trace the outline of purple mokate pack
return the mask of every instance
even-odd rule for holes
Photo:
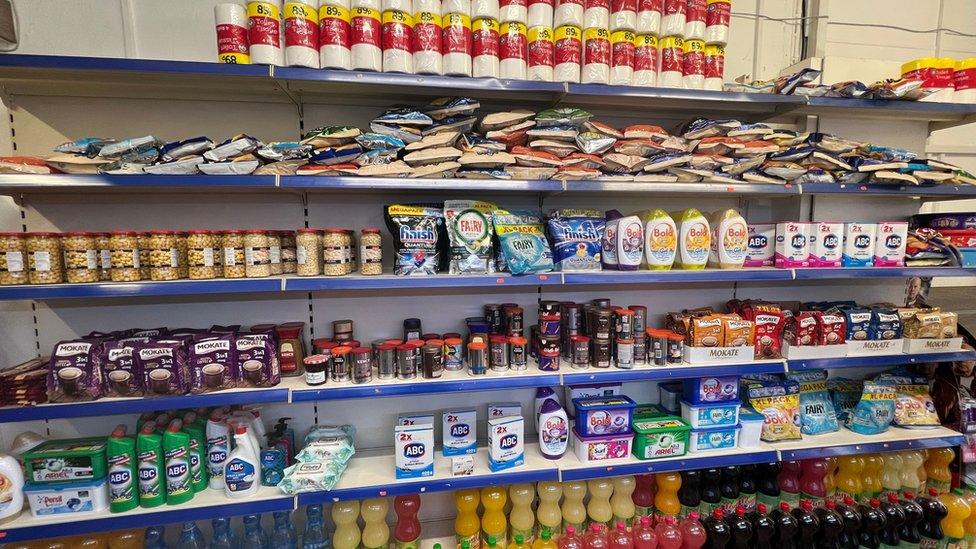
[[[101,365],[105,390],[104,395],[112,397],[130,397],[143,396],[145,392],[144,375],[134,356],[135,347],[133,344],[119,341],[109,341],[104,344]]]
[[[102,372],[100,364],[103,344],[97,340],[80,340],[60,341],[53,350],[49,365],[47,385],[50,402],[67,402],[88,401],[98,399],[102,393]]]
[[[189,374],[187,363],[186,351],[182,341],[175,340],[156,340],[143,344],[135,345],[135,356],[143,372],[146,396],[179,395],[186,394],[189,390]]]
[[[240,376],[238,368],[235,337],[231,334],[209,334],[197,336],[188,346],[189,364],[191,375],[191,392],[196,394],[227,389],[235,387]]]
[[[268,387],[277,385],[280,381],[280,368],[273,334],[267,333],[243,333],[236,336],[236,347],[240,386],[247,387]]]

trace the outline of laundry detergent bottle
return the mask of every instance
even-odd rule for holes
[[[694,208],[690,208],[674,216],[677,220],[678,240],[678,253],[675,264],[680,268],[686,270],[700,270],[705,268],[709,257],[711,242],[711,232],[709,222],[701,212]]]
[[[24,503],[23,489],[25,481],[19,461],[11,456],[3,455],[0,458],[0,524],[8,520],[19,516]]]

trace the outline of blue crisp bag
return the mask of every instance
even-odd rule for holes
[[[865,381],[862,395],[860,400],[848,417],[846,427],[856,433],[871,435],[885,432],[894,419],[895,409],[896,389],[894,385],[883,384],[872,381]]]
[[[813,435],[837,431],[839,427],[836,411],[827,388],[827,372],[823,370],[809,370],[788,373],[787,378],[799,382],[800,388],[800,404],[801,430],[802,434]]]
[[[558,271],[601,271],[602,239],[605,228],[604,213],[597,210],[575,209],[565,209],[552,212],[548,221],[548,231],[553,244],[554,265]]]
[[[540,212],[520,210],[507,211],[498,209],[493,212],[495,234],[497,234],[505,265],[513,275],[548,272],[554,270],[553,255],[544,233]]]

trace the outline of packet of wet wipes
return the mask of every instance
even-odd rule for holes
[[[504,259],[504,263],[513,275],[547,272],[554,270],[553,255],[543,230],[541,212],[521,210],[495,210],[493,214],[494,225]]]
[[[348,436],[340,435],[328,437],[322,437],[308,443],[296,456],[296,461],[307,462],[336,461],[344,463],[355,453],[355,448],[351,440]]]
[[[846,423],[847,428],[857,433],[869,435],[882,433],[886,431],[894,419],[895,413],[896,390],[895,385],[878,383],[873,381],[865,381],[861,398],[852,412],[848,415]]]
[[[799,383],[791,380],[750,384],[748,388],[749,401],[753,408],[764,416],[761,439],[765,441],[793,440],[801,438],[801,423],[799,389]]]
[[[827,372],[823,370],[807,370],[787,373],[787,378],[798,382],[800,386],[800,401],[801,433],[811,435],[837,431],[839,426],[834,406],[827,389]]]
[[[547,223],[549,234],[553,243],[554,263],[558,271],[582,271],[601,270],[602,246],[601,244],[606,223],[603,212],[596,210],[574,209],[552,211]]]
[[[299,462],[284,470],[284,477],[278,486],[285,494],[294,494],[303,492],[322,491],[327,491],[334,488],[344,470],[344,465],[339,467],[330,462]]]
[[[350,442],[354,439],[356,432],[355,426],[348,424],[341,425],[323,424],[312,426],[305,438],[305,442],[309,443],[316,440],[339,436],[345,436],[349,438]]]
[[[493,227],[492,212],[497,208],[494,203],[468,200],[454,200],[444,202],[444,213],[450,246],[450,259],[449,270],[450,274],[464,274],[473,273],[477,274],[494,273],[495,268],[492,244]]]

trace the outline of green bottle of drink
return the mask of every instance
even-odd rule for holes
[[[166,494],[164,484],[162,438],[157,432],[155,422],[149,421],[143,424],[142,429],[136,439],[137,468],[138,476],[138,499],[140,507],[151,508],[163,504],[166,500]]]
[[[206,465],[206,440],[205,423],[201,426],[194,412],[189,412],[184,415],[182,430],[190,437],[189,447],[190,452],[191,480],[194,492],[200,492],[208,487],[209,480]]]
[[[190,456],[190,435],[182,431],[182,420],[174,419],[170,423],[163,435],[162,442],[164,457],[165,482],[166,490],[166,502],[170,505],[180,504],[192,500],[194,493],[192,483]]]
[[[108,479],[109,483],[110,506],[111,512],[122,512],[130,510],[138,506],[138,491],[136,445],[135,440],[126,436],[126,425],[120,423],[111,434],[106,445],[107,460],[109,467]]]

